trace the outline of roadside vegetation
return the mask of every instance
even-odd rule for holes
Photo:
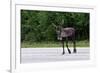
[[[56,24],[54,25],[58,26],[60,25],[63,27],[74,27],[76,31],[76,46],[79,47],[89,47],[89,36],[90,38],[89,33],[90,33],[89,30],[89,13],[73,12],[65,12],[49,11],[44,11],[28,10],[21,10],[21,46],[22,48],[35,47],[60,47],[63,45],[57,40],[57,36],[54,26],[51,24]],[[71,42],[69,44],[70,47],[73,46]],[[61,24],[61,23],[62,19],[64,22],[62,25]]]
[[[21,44],[21,48],[43,48],[48,47],[46,48],[51,47],[51,48],[54,47],[62,47],[62,43],[60,42],[33,42],[35,43],[28,42],[24,42],[22,43]],[[86,39],[85,41],[77,41],[76,43],[76,47],[89,47],[89,43]],[[70,46],[68,47],[73,47],[73,45],[70,41],[68,45]],[[66,42],[64,45],[66,46]]]

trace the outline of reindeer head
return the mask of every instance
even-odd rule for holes
[[[58,26],[54,24],[51,24],[55,27],[56,35],[57,33],[57,38],[58,40],[62,40],[61,33],[62,29],[63,29],[61,25],[58,25]]]
[[[61,33],[62,29],[63,29],[62,25],[64,24],[64,20],[61,20],[61,22],[57,24],[60,24],[58,26],[53,23],[51,24],[55,27],[56,31],[57,37],[58,40],[62,40]]]

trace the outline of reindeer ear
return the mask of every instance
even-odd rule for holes
[[[56,29],[57,27],[53,22],[52,24]]]
[[[62,18],[61,24],[63,25],[64,24],[64,20]]]

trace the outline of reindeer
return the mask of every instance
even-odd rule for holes
[[[57,38],[59,40],[62,42],[63,52],[62,53],[64,56],[65,52],[64,45],[64,41],[66,41],[66,46],[69,54],[71,54],[71,52],[69,48],[68,49],[68,44],[69,38],[71,38],[73,43],[73,48],[74,46],[73,52],[76,53],[76,49],[75,36],[75,29],[73,27],[69,27],[63,28],[61,25],[57,26],[53,23],[53,26],[56,28]]]

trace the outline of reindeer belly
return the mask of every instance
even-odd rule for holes
[[[73,35],[73,32],[71,31],[64,31],[61,33],[61,37],[68,37]]]

